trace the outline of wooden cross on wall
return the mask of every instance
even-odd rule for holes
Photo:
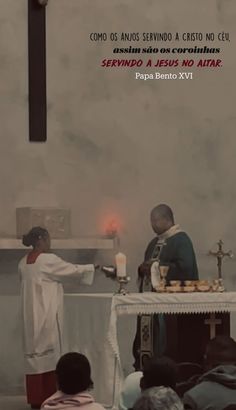
[[[29,116],[29,141],[34,142],[45,142],[47,139],[47,105],[46,82],[46,14],[45,7],[49,0],[28,0],[28,68]]]

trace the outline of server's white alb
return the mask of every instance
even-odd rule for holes
[[[84,265],[75,265],[64,261],[53,253],[41,253],[33,264],[27,264],[27,256],[22,259],[19,264],[19,269],[21,277],[21,287],[24,337],[24,346],[26,374],[37,374],[55,370],[56,364],[61,354],[63,318],[63,287],[61,281],[69,276],[76,278],[80,278],[80,283],[91,285],[94,277],[94,265],[90,264]]]

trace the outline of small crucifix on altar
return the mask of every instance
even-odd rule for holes
[[[205,324],[210,326],[210,339],[214,339],[212,338],[216,337],[216,325],[221,325],[222,323],[221,319],[216,319],[215,314],[216,313],[211,313],[210,316],[210,318],[205,320],[204,322]]]
[[[209,255],[215,256],[217,258],[218,276],[219,280],[222,280],[222,261],[225,256],[227,256],[231,258],[233,257],[233,254],[231,250],[226,252],[223,251],[223,241],[221,240],[219,240],[217,244],[218,246],[218,250],[216,251],[211,251],[210,250]]]

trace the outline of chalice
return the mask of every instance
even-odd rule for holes
[[[166,287],[166,278],[169,270],[169,266],[167,265],[159,265],[160,280],[163,287]]]

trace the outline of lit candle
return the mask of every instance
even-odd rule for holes
[[[126,257],[123,253],[119,252],[115,257],[117,272],[117,276],[120,277],[126,277]]]

